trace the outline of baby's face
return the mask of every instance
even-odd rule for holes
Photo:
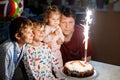
[[[51,26],[58,26],[60,22],[60,15],[58,14],[54,14],[50,16],[48,20],[48,25]]]

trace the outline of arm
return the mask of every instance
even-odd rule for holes
[[[57,44],[60,45],[64,42],[64,36],[60,27],[58,29],[59,34],[58,35],[59,37],[57,41]]]
[[[59,26],[59,30],[60,34],[59,33],[61,40],[62,38],[62,42],[64,42],[64,38],[65,38],[63,34],[62,30]]]
[[[37,72],[34,71],[36,71],[34,63],[34,60],[32,59],[33,57],[34,56],[30,54],[33,53],[31,51],[33,50],[29,49],[25,51],[23,57],[23,59],[22,59],[24,63],[25,67],[25,69],[28,71],[26,71],[28,75],[29,78],[33,79],[33,78],[37,79],[37,77],[33,74],[37,74],[38,76]],[[31,75],[32,75],[32,76],[31,77]]]
[[[8,68],[8,64],[10,67],[9,63],[10,65],[10,58],[9,60],[10,56],[8,55],[11,54],[12,53],[11,50],[12,52],[11,47],[11,43],[8,41],[6,41],[0,45],[0,65],[1,63],[0,70],[1,68],[0,73],[0,80],[10,80],[9,72],[10,68],[9,66]],[[8,53],[9,53],[9,54],[8,54]]]
[[[57,80],[66,80],[66,78],[62,76],[61,77],[61,72],[60,72],[63,67],[64,66],[59,66],[59,62],[58,62],[57,58],[56,58],[52,55],[51,54],[52,58],[52,68],[54,72],[56,77],[59,79]]]
[[[10,63],[10,57],[7,53],[6,55],[5,60],[5,80],[10,80],[10,76],[11,78],[9,71],[11,67],[9,67]],[[8,70],[8,68],[9,68],[9,69]]]

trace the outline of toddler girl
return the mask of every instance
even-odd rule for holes
[[[46,37],[45,36],[44,42],[48,44],[52,51],[52,54],[57,58],[59,62],[59,66],[62,67],[63,66],[63,62],[61,54],[60,49],[61,44],[64,42],[64,36],[61,29],[59,25],[60,21],[60,14],[61,16],[59,9],[58,10],[57,6],[53,5],[49,5],[51,6],[48,6],[47,11],[46,9],[44,19],[47,24],[45,29],[45,33]]]

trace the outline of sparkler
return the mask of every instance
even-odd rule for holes
[[[86,10],[86,15],[85,19],[86,21],[84,26],[83,24],[84,30],[84,35],[85,39],[84,37],[85,46],[85,50],[84,55],[85,53],[84,57],[86,63],[87,60],[87,54],[88,44],[89,34],[88,36],[89,32],[89,28],[91,28],[89,26],[92,21],[91,17],[92,15],[92,11],[89,9]]]

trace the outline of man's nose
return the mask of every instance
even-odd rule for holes
[[[66,23],[66,27],[69,28],[70,24],[68,23]]]

